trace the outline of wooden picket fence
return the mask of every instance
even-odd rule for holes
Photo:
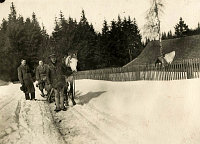
[[[158,65],[151,64],[141,65],[137,65],[126,67],[114,68],[100,69],[96,70],[82,71],[78,72],[76,76],[74,77],[77,79],[92,79],[97,80],[118,81],[126,81],[147,80],[158,80],[156,81],[165,80],[179,80],[184,79],[199,78],[200,76],[200,60],[199,58],[197,59],[190,59],[178,61],[174,63],[164,66],[157,64]]]

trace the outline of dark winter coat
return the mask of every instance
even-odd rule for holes
[[[55,64],[51,63],[50,62],[49,67],[47,73],[47,82],[52,85],[53,88],[58,89],[62,89],[65,85],[66,87],[65,77],[67,77],[71,75],[72,73],[71,68],[67,67],[62,63],[60,62],[56,62]]]
[[[44,64],[43,66],[39,65],[36,69],[36,80],[40,82],[41,81],[46,81],[47,77],[47,73],[48,65]]]
[[[18,67],[18,78],[21,84],[25,86],[27,91],[25,92],[30,93],[35,92],[35,89],[33,84],[33,80],[31,75],[31,71],[29,67],[26,65],[25,66],[21,65]]]

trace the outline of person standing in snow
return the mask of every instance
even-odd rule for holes
[[[33,81],[30,68],[29,67],[26,63],[26,60],[22,59],[21,61],[21,65],[19,66],[17,70],[18,70],[18,78],[22,86],[21,85],[21,89],[25,94],[25,99],[28,100],[35,100],[35,89],[33,83]]]
[[[50,61],[49,67],[47,73],[47,83],[50,84],[54,91],[55,95],[55,99],[56,107],[55,111],[58,112],[61,110],[66,111],[66,107],[64,105],[64,92],[67,84],[66,84],[65,80],[65,76],[68,75],[72,74],[72,71],[66,71],[66,66],[61,62],[63,61],[58,61],[55,54],[51,54],[49,57],[51,62]]]
[[[46,96],[44,94],[44,90],[43,92],[44,88],[47,90],[47,94],[49,90],[47,84],[47,73],[48,65],[43,63],[42,59],[41,61],[40,59],[38,67],[36,69],[36,79],[38,82],[37,86],[38,84],[39,88],[40,92],[41,90],[41,95],[42,97]]]

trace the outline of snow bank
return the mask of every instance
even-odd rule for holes
[[[144,81],[122,82],[117,82],[90,80],[76,80],[76,97],[77,105],[69,108],[66,112],[62,111],[58,113],[54,113],[54,119],[61,126],[59,130],[67,142],[76,143],[108,143],[153,144],[199,144],[200,140],[200,79],[195,79],[191,80],[169,81]],[[23,93],[19,90],[20,84],[8,84],[10,85],[0,87],[0,142],[2,137],[9,136],[10,140],[14,140],[13,134],[17,133],[18,131],[22,132],[16,126],[24,123],[19,120],[28,119],[30,123],[31,133],[36,134],[36,138],[43,131],[42,127],[38,128],[43,121],[46,136],[44,140],[49,140],[49,135],[56,134],[53,138],[56,138],[57,133],[54,126],[50,131],[53,133],[48,133],[49,125],[53,125],[53,121],[47,119],[51,116],[47,105],[42,101],[37,88],[36,95],[37,101],[25,102]],[[53,102],[49,108],[54,112],[55,105]],[[38,133],[33,132],[38,130]],[[43,134],[39,136],[42,138]]]
[[[125,123],[129,127],[135,130],[137,133],[136,142],[142,144],[171,144],[169,143],[178,144],[190,144],[188,143],[197,144],[200,142],[200,79],[195,79],[193,80],[167,81],[144,81],[122,82],[114,82],[91,80],[77,80],[76,83],[77,97],[79,100],[79,104],[86,108],[87,106],[91,105],[103,113],[106,113]],[[123,140],[123,137],[118,138]]]

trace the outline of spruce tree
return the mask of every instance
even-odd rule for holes
[[[181,16],[178,24],[176,24],[176,26],[174,27],[175,29],[176,38],[177,36],[178,38],[181,37],[186,36],[188,31],[189,31],[188,25],[186,24],[185,23],[182,18]]]

